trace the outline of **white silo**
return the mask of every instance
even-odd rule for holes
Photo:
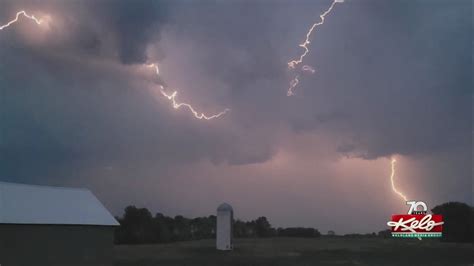
[[[219,250],[232,250],[233,248],[233,219],[233,209],[230,205],[226,203],[222,203],[217,209],[217,219],[216,242],[216,248]]]

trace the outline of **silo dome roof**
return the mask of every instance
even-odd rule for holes
[[[232,206],[226,203],[222,203],[217,209],[217,211],[233,211],[233,210]]]

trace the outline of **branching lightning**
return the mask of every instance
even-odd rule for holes
[[[20,10],[22,11],[17,12],[15,17],[16,18],[12,20],[5,24],[0,26],[0,30],[2,30],[19,21],[20,16],[22,15],[27,18],[34,21],[36,24],[40,25],[42,22],[42,20],[37,18],[33,15],[28,15],[25,10]]]
[[[151,63],[153,64],[146,64],[145,66],[149,67],[150,68],[154,68],[156,73],[156,75],[160,76],[159,75],[160,73],[158,65]]]
[[[320,15],[320,22],[314,23],[309,30],[306,35],[305,41],[298,46],[302,47],[305,51],[300,55],[298,59],[292,60],[288,62],[288,66],[293,69],[299,64],[303,62],[304,57],[310,52],[308,46],[310,43],[310,39],[313,32],[317,27],[323,24],[324,24],[326,15],[327,15],[331,12],[334,7],[336,3],[342,3],[345,1],[343,0],[334,0],[330,6],[324,13]]]
[[[336,3],[343,3],[345,0],[333,0],[332,4],[331,4],[327,10],[320,15],[320,21],[315,23],[311,26],[309,30],[306,34],[306,39],[298,46],[304,49],[302,54],[296,59],[291,60],[287,63],[290,70],[291,69],[295,69],[297,65],[303,62],[304,58],[310,51],[308,46],[311,42],[311,36],[317,27],[324,24],[326,16],[331,13]],[[290,96],[294,95],[293,90],[299,82],[297,74],[290,82],[290,86],[286,95]],[[302,71],[308,71],[314,74],[314,68],[307,65],[302,66]],[[298,81],[295,85],[295,80]]]
[[[200,119],[209,120],[214,119],[220,117],[230,111],[231,110],[227,108],[220,112],[216,114],[212,115],[205,115],[207,114],[197,112],[191,104],[185,103],[181,103],[177,102],[176,98],[177,94],[177,91],[174,91],[174,92],[170,94],[166,93],[165,89],[161,84],[160,86],[160,91],[161,95],[162,95],[172,102],[172,105],[174,109],[178,109],[182,107],[186,108],[193,114],[195,118]],[[159,76],[159,68],[157,64],[147,64],[146,66],[150,68],[154,68],[155,70],[156,75]]]
[[[170,100],[174,109],[178,109],[182,107],[186,108],[193,114],[195,118],[200,119],[209,120],[217,118],[225,114],[231,110],[227,108],[223,111],[216,114],[211,115],[207,115],[203,113],[197,112],[191,104],[177,102],[177,90],[170,94],[166,93],[165,88],[160,84],[160,91],[163,96]],[[42,19],[38,19],[33,15],[28,14],[23,10],[17,12],[14,19],[5,24],[0,26],[0,31],[19,21],[21,15],[33,21],[38,25],[42,24]],[[159,68],[157,64],[148,64],[144,66],[146,66],[154,69],[157,76],[160,74]]]
[[[200,113],[195,110],[190,104],[186,103],[180,103],[176,102],[177,91],[175,91],[171,94],[167,94],[164,90],[164,86],[160,86],[160,90],[161,94],[167,98],[172,102],[173,108],[178,109],[182,107],[186,108],[193,113],[194,117],[198,119],[202,119],[209,120],[220,117],[230,111],[231,110],[227,108],[220,112],[216,114],[208,116],[203,113]]]
[[[315,69],[311,66],[307,65],[303,65],[301,69],[302,71],[312,73],[310,74],[314,74],[315,73]]]
[[[291,96],[294,95],[293,89],[298,85],[299,81],[299,75],[297,75],[290,81],[290,85],[287,93],[287,96]]]
[[[391,161],[391,174],[390,178],[391,182],[392,190],[404,200],[405,202],[408,201],[406,196],[401,192],[396,189],[394,181],[395,173],[395,166],[396,162],[397,162],[395,158],[392,158]]]

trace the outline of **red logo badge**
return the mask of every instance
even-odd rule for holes
[[[407,201],[407,205],[411,205],[408,214],[401,214],[393,215],[391,221],[387,222],[387,225],[391,227],[393,237],[412,238],[416,237],[417,239],[432,237],[442,237],[442,226],[444,223],[442,215],[431,214],[427,214],[427,205],[421,201]],[[419,211],[417,206],[421,206],[423,210]]]

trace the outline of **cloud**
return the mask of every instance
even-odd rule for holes
[[[96,58],[101,57],[116,57],[122,64],[140,64],[147,61],[146,49],[148,45],[159,41],[161,28],[167,23],[169,1],[158,1],[140,0],[132,2],[122,1],[84,1],[80,2],[74,1],[21,1],[2,2],[3,7],[2,17],[10,17],[18,10],[27,10],[38,15],[50,16],[51,21],[49,25],[51,30],[42,34],[47,34],[47,40],[44,44],[43,49],[65,50],[71,54],[92,56]]]
[[[283,95],[286,78],[284,71],[285,54],[280,54],[278,44],[279,29],[284,21],[276,22],[283,6],[277,4],[268,13],[267,6],[257,5],[251,8],[240,3],[192,5],[150,1],[136,3],[122,2],[113,5],[108,2],[53,2],[37,7],[43,11],[49,7],[60,22],[50,30],[50,38],[39,46],[25,44],[4,49],[4,54],[10,57],[10,66],[18,66],[22,59],[31,64],[31,85],[26,82],[22,86],[34,86],[36,78],[44,81],[34,93],[41,94],[48,90],[57,90],[53,93],[61,100],[63,92],[76,93],[60,88],[72,84],[80,91],[87,90],[97,98],[101,82],[114,89],[106,89],[112,96],[97,104],[97,113],[114,112],[109,100],[118,97],[120,102],[125,103],[130,95],[117,93],[126,91],[135,97],[141,97],[147,93],[136,92],[152,85],[130,74],[115,83],[113,72],[122,65],[144,63],[157,49],[167,54],[167,58],[162,59],[165,79],[180,89],[180,99],[196,102],[198,106],[218,105],[232,108],[233,112],[226,120],[214,123],[220,125],[232,125],[232,132],[221,126],[212,127],[212,132],[193,122],[186,126],[173,120],[176,114],[170,114],[166,101],[149,102],[146,111],[131,105],[128,115],[135,117],[151,117],[150,113],[155,107],[162,111],[159,123],[143,120],[135,125],[141,132],[164,132],[163,125],[176,125],[174,135],[183,138],[175,141],[168,135],[148,134],[143,143],[185,143],[199,148],[195,156],[240,163],[262,162],[270,158],[282,140],[277,131],[289,127],[296,131],[322,131],[336,136],[336,146],[349,145],[354,152],[369,160],[393,154],[416,155],[464,147],[468,138],[469,106],[470,62],[463,59],[470,46],[464,32],[469,29],[468,16],[446,23],[446,14],[460,10],[463,6],[454,6],[444,9],[439,5],[431,6],[414,20],[394,16],[392,20],[382,21],[378,14],[370,16],[373,9],[361,9],[366,6],[342,5],[314,43],[314,51],[307,60],[316,62],[321,73],[304,79],[299,90],[302,95],[290,99]],[[108,139],[104,142],[135,144],[134,129],[126,136],[115,133],[117,140]],[[96,69],[91,61],[111,61],[109,69]],[[109,124],[111,132],[123,132],[126,125],[115,122]],[[362,29],[348,22],[358,16],[367,27]],[[14,84],[18,76],[7,73],[7,82]],[[384,4],[380,10],[398,8],[396,4]],[[233,11],[237,9],[247,14],[245,21]],[[393,25],[399,28],[396,32],[386,32]],[[212,143],[221,145],[214,149],[206,147]],[[425,6],[417,3],[410,6],[416,9]],[[118,55],[118,62],[113,62],[114,50]],[[186,158],[194,152],[182,152],[182,156]],[[24,53],[37,59],[30,59],[17,53]],[[17,45],[22,39],[12,38]],[[176,133],[187,129],[189,134]],[[164,33],[167,40],[159,41]],[[73,56],[80,57],[75,61],[70,61]],[[351,49],[343,49],[349,42]],[[147,145],[138,145],[137,151]],[[49,106],[46,99],[41,105]],[[96,130],[99,135],[106,129]],[[372,42],[366,41],[370,33]],[[458,40],[449,43],[442,40]],[[228,151],[223,157],[221,150]],[[52,74],[51,70],[62,74]],[[251,143],[250,148],[243,143]],[[171,150],[184,150],[180,147]]]
[[[109,1],[89,2],[88,10],[92,10],[94,16],[100,18],[98,22],[103,22],[114,35],[118,46],[119,58],[123,64],[144,63],[147,61],[146,51],[147,45],[153,42],[158,42],[161,28],[167,22],[169,1],[159,1],[139,0],[134,2],[120,1]]]

